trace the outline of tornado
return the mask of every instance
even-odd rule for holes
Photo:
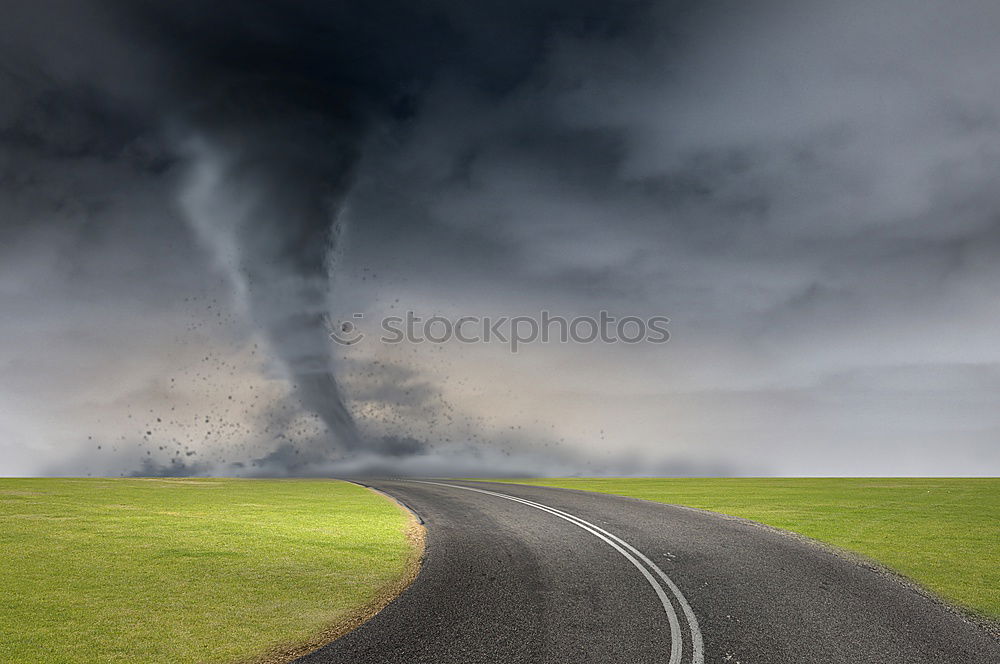
[[[355,140],[359,130],[327,94],[289,86],[286,81],[254,80],[221,90],[181,124],[189,169],[180,193],[185,216],[228,276],[250,321],[264,338],[295,389],[302,406],[322,419],[331,434],[331,451],[359,449],[363,441],[344,400],[333,367],[327,325],[332,265],[339,235],[339,214],[359,155]]]

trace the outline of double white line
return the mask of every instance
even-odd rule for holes
[[[653,562],[629,543],[592,523],[571,514],[543,504],[518,497],[477,488],[426,481],[419,482],[429,484],[477,492],[517,502],[549,513],[567,521],[587,531],[611,546],[636,567],[652,587],[660,600],[669,622],[671,649],[668,664],[680,664],[683,652],[683,643],[681,635],[680,619],[666,590],[671,593],[686,618],[690,632],[692,656],[692,664],[703,664],[704,658],[702,636],[695,616],[683,594],[673,581]]]

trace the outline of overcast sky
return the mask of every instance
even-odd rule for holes
[[[396,2],[16,0],[4,4],[0,28],[0,474],[316,474],[362,472],[429,474],[997,475],[1000,467],[1000,5],[993,1],[601,2],[566,0]],[[669,316],[669,343],[527,344],[514,355],[504,343],[386,344],[378,340],[378,319],[410,310],[423,317],[579,315]],[[351,320],[368,336],[342,347],[326,335]]]

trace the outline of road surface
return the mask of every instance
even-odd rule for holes
[[[302,663],[401,664],[551,663],[776,664],[991,664],[1000,662],[1000,641],[947,608],[886,574],[858,565],[816,545],[748,522],[685,508],[592,493],[516,485],[448,480],[366,482],[405,504],[425,521],[427,528],[426,560],[415,583],[364,626],[298,661]]]

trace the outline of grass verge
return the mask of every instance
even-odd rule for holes
[[[3,599],[0,603],[0,662],[283,662],[349,630],[381,607],[413,580],[422,550],[422,531],[404,510],[387,498],[351,483],[322,480],[104,479],[1,479],[0,484],[0,564]]]
[[[555,478],[539,480],[509,480],[517,483],[569,488],[628,496],[648,500],[695,507],[740,517],[798,533],[866,556],[906,576],[940,596],[988,619],[1000,619],[1000,478],[943,479],[939,478],[831,478],[779,479],[764,478],[688,479]]]

